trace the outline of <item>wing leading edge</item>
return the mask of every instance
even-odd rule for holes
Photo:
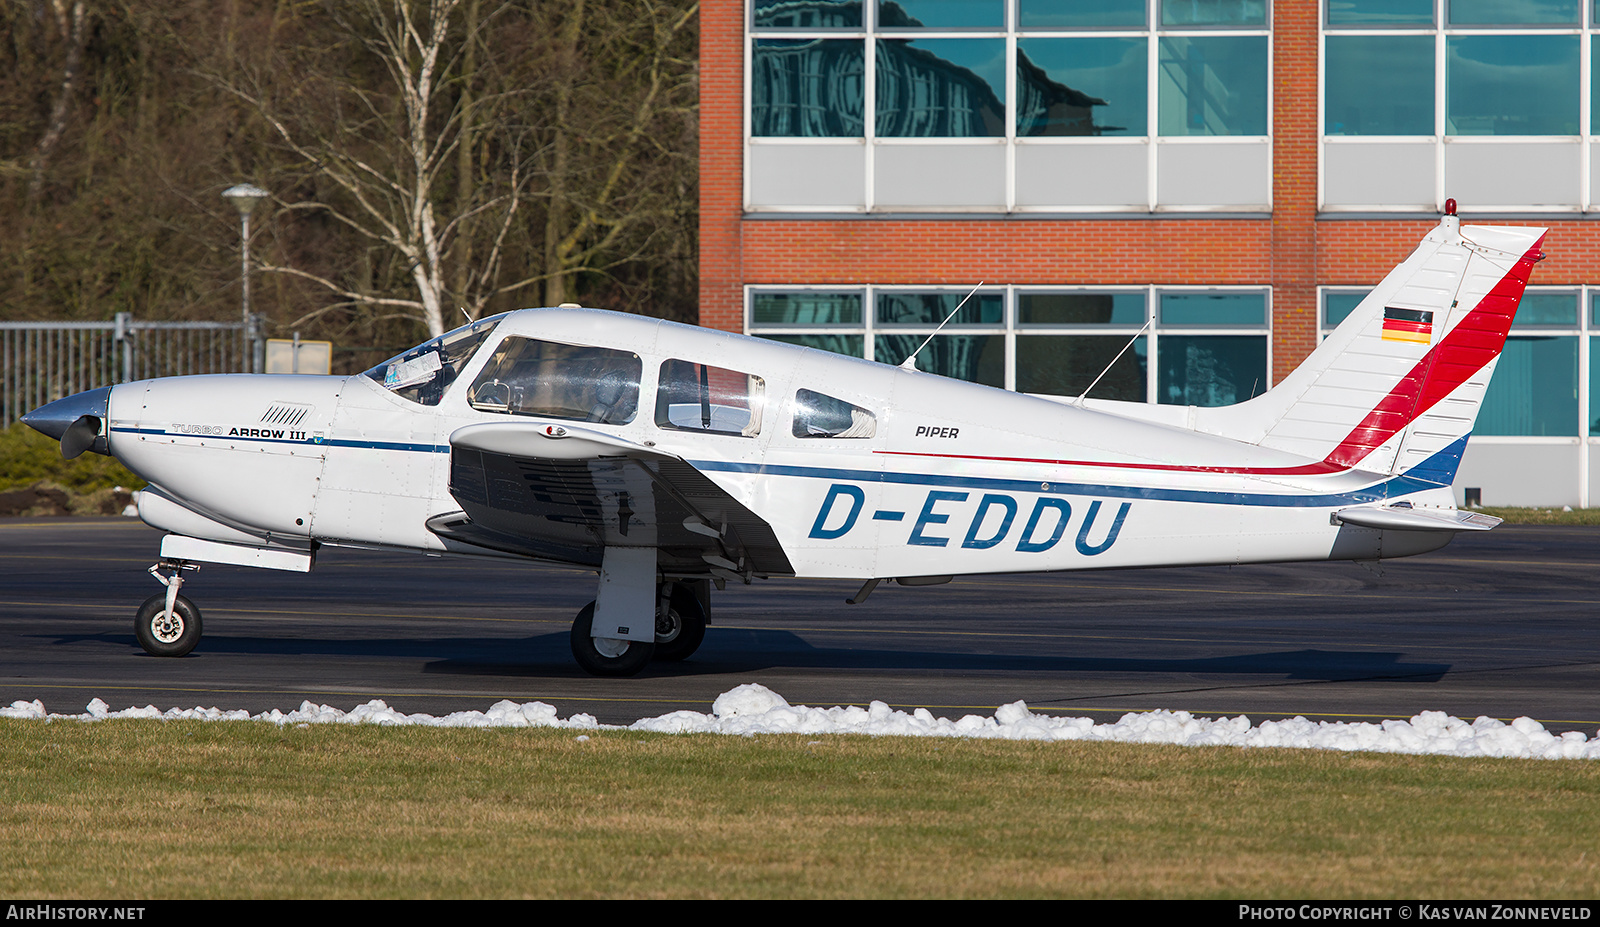
[[[451,435],[450,492],[463,510],[429,518],[427,528],[442,538],[489,549],[599,569],[606,547],[655,548],[662,574],[747,581],[754,575],[793,575],[793,569],[769,524],[681,458],[592,429],[542,422],[512,422],[466,426]]]

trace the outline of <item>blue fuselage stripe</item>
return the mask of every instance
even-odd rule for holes
[[[1047,491],[1037,479],[1016,479],[799,466],[756,464],[697,460],[688,462],[699,470],[858,482],[943,487],[1050,495],[1085,495],[1109,498],[1275,507],[1328,507],[1376,502],[1446,485],[1433,480],[1403,474],[1378,481],[1356,490],[1336,493],[1273,494],[1212,490],[1196,490],[1108,484],[1049,482]],[[1415,467],[1413,471],[1436,472],[1442,459],[1459,459],[1467,441],[1466,435]]]
[[[710,460],[688,460],[690,465],[701,471],[750,474],[869,483],[946,487],[1050,495],[1096,496],[1106,498],[1275,507],[1325,507],[1376,502],[1445,485],[1434,480],[1403,474],[1374,482],[1359,489],[1337,493],[1254,493],[1219,490],[1198,490],[1095,483],[1067,483],[1051,481],[1046,491],[1038,479],[1004,478],[733,462]],[[220,440],[449,454],[450,445],[341,439],[282,439],[251,436],[179,435],[160,429],[117,427],[112,432],[170,437],[198,437]],[[1412,469],[1411,473],[1434,473],[1447,467],[1452,472],[1469,438],[1465,435]]]
[[[326,438],[320,441],[313,438],[296,439],[284,438],[271,438],[245,435],[179,434],[162,429],[118,427],[112,429],[113,433],[149,435],[169,437],[201,438],[211,440],[243,441],[272,444],[309,445],[324,447],[340,447],[448,454],[451,450],[450,445],[446,444],[370,441]]]

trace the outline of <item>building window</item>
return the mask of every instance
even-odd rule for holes
[[[751,60],[752,76],[751,133],[760,136],[809,138],[850,137],[863,135],[865,69],[861,44],[857,41],[819,38],[807,40],[767,39],[756,41]]]
[[[1431,35],[1327,35],[1325,42],[1325,134],[1343,136],[1430,136],[1434,134],[1435,82],[1435,44]]]
[[[1438,0],[1328,0],[1323,28],[1322,209],[1333,211],[1439,211],[1446,196],[1475,211],[1571,212],[1591,209],[1595,195],[1584,181],[1595,140],[1590,115],[1581,104],[1587,65],[1582,53],[1595,31],[1578,0]]]
[[[916,351],[918,370],[1043,396],[1200,405],[1225,405],[1257,395],[1270,386],[1269,292],[1262,288],[996,286],[972,292],[943,287],[867,286],[856,288],[750,287],[746,331],[760,337],[898,365]]]
[[[1267,134],[1268,36],[1228,36],[1204,35],[1163,37],[1160,42],[1159,132],[1165,136],[1263,136]]]
[[[1446,135],[1483,136],[1577,135],[1579,131],[1579,35],[1448,35],[1446,42]]]
[[[1522,298],[1515,321],[1484,398],[1473,433],[1482,436],[1576,436],[1582,434],[1600,436],[1600,424],[1590,410],[1600,409],[1600,386],[1591,357],[1580,357],[1580,346],[1589,339],[1591,356],[1600,348],[1600,302],[1593,302],[1589,318],[1580,317],[1579,307],[1585,295],[1570,288],[1529,288]],[[1329,287],[1321,291],[1321,332],[1324,337],[1345,320],[1368,293],[1366,289]],[[1587,379],[1587,396],[1578,386]],[[1600,291],[1588,298],[1600,301]]]
[[[850,4],[823,0],[751,0],[748,79],[747,204],[752,211],[1146,212],[1159,209],[1265,212],[1271,207],[1270,122],[1270,34],[1265,0],[880,0]]]

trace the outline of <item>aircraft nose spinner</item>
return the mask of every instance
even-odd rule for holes
[[[62,454],[65,459],[74,459],[87,450],[102,454],[109,454],[106,427],[111,392],[113,387],[108,386],[82,392],[56,400],[23,415],[21,421],[38,431],[60,441]]]

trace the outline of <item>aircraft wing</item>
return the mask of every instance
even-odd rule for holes
[[[669,575],[711,576],[746,581],[752,575],[793,575],[793,570],[769,524],[679,457],[596,430],[555,423],[518,421],[468,425],[451,434],[450,492],[463,510],[430,518],[426,526],[438,536],[471,545],[548,560],[599,568],[605,547],[652,547],[658,550],[658,569]]]

